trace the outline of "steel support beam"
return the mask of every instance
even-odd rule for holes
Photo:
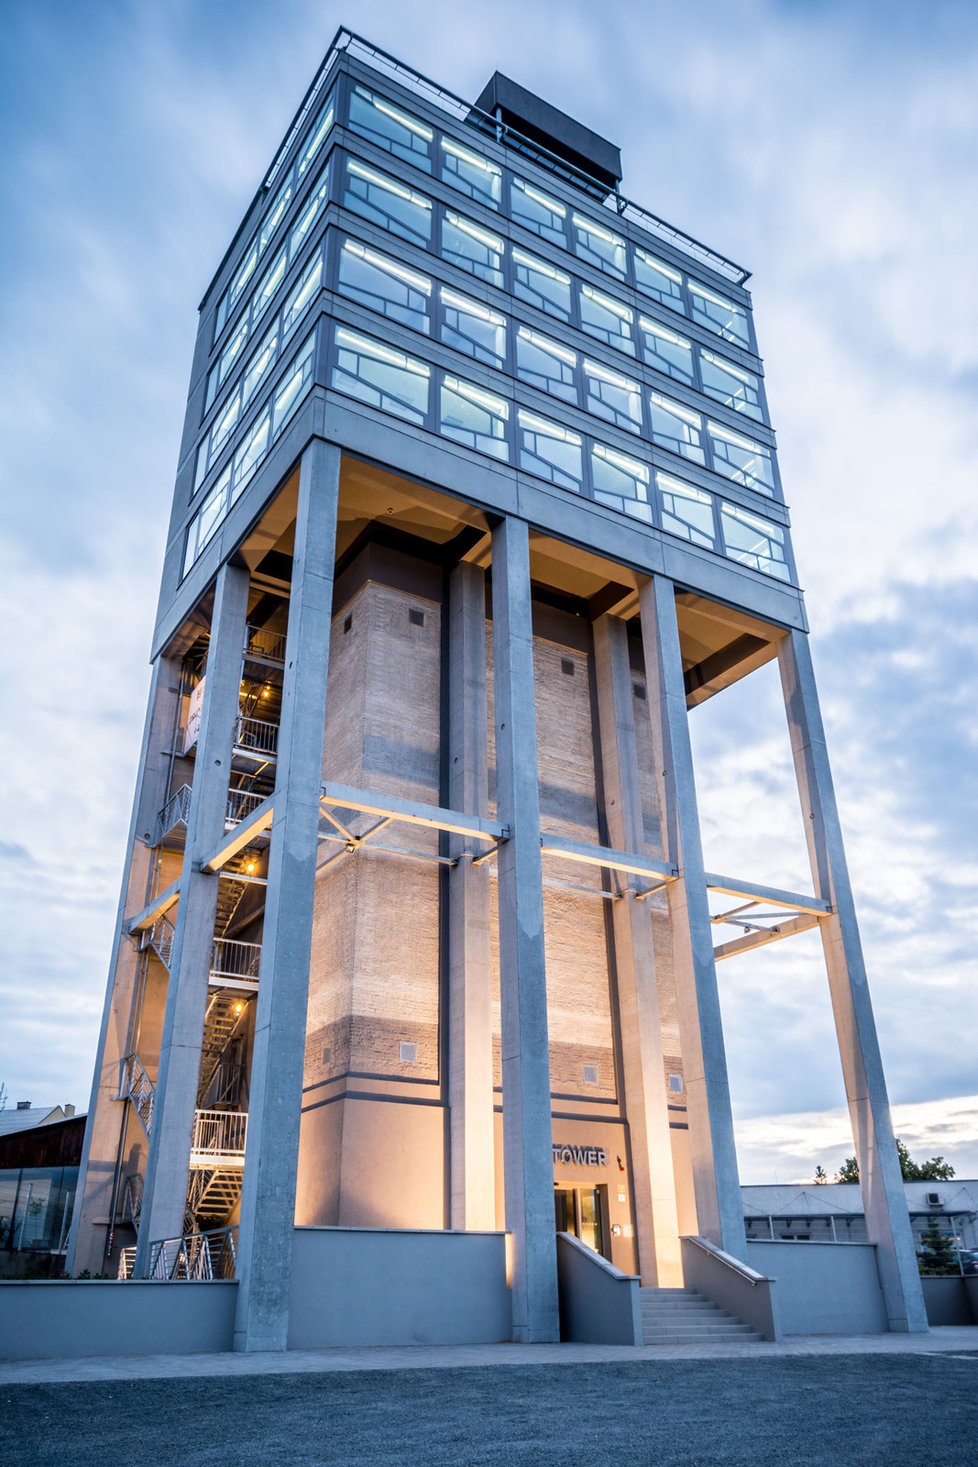
[[[199,869],[205,873],[217,873],[255,838],[272,827],[274,815],[274,795],[270,795],[245,818],[230,830],[211,853],[201,859]]]
[[[135,935],[152,927],[157,919],[173,907],[180,898],[181,878],[179,878],[156,897],[135,916],[126,923],[126,930],[129,935]]]
[[[547,834],[541,838],[541,854],[627,873],[658,877],[670,880],[678,876],[678,869],[669,863],[650,858],[633,851],[614,849],[571,840],[557,835]]]
[[[331,782],[321,784],[321,801],[324,806],[340,808],[387,817],[393,822],[413,824],[489,842],[505,839],[508,833],[507,827],[490,819],[405,799],[389,794],[383,794]]]
[[[806,913],[780,922],[775,926],[767,929],[749,932],[740,937],[718,945],[714,950],[714,961],[720,961],[783,939],[818,926],[821,919],[817,916]]]
[[[762,902],[794,911],[805,912],[817,916],[827,915],[831,910],[830,904],[824,899],[811,895],[801,895],[780,889],[706,872],[705,881],[709,889],[729,895],[742,897],[751,902]]]

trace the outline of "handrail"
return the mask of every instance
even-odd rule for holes
[[[169,972],[175,935],[175,928],[166,915],[161,915],[149,930],[148,946],[153,950],[164,966]]]
[[[258,979],[262,949],[262,943],[244,942],[234,939],[216,938],[213,940],[210,970],[211,976],[254,979]]]
[[[120,1099],[128,1099],[133,1106],[148,1139],[151,1133],[155,1106],[155,1085],[146,1071],[138,1054],[132,1052],[123,1062],[122,1082]]]
[[[243,715],[239,715],[235,722],[234,737],[235,748],[261,753],[273,757],[277,752],[279,724]]]
[[[236,1267],[236,1242],[237,1226],[196,1233],[188,1233],[175,1238],[152,1241],[150,1245],[148,1277],[162,1281],[209,1281],[234,1278]]]
[[[695,1245],[724,1265],[741,1276],[754,1287],[758,1285],[771,1282],[769,1278],[759,1273],[743,1262],[718,1247],[702,1237],[689,1235],[684,1235],[682,1241]]]
[[[267,796],[263,794],[247,790],[231,789],[229,793],[225,821],[226,828],[230,828],[240,823],[264,802]]]
[[[239,1160],[244,1158],[247,1138],[248,1113],[212,1110],[196,1110],[195,1115],[191,1149],[191,1165],[200,1164],[203,1160],[210,1164],[220,1158]]]
[[[188,825],[192,791],[190,784],[185,784],[172,794],[158,813],[157,822],[157,844],[178,824]]]
[[[286,633],[270,631],[266,628],[249,625],[246,625],[245,654],[257,657],[270,662],[285,663]]]

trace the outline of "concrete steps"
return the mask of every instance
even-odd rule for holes
[[[751,1343],[761,1340],[762,1336],[731,1314],[692,1289],[667,1289],[641,1288],[640,1297],[644,1344],[649,1345],[669,1345],[727,1343]]]

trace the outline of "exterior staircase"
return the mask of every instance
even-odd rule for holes
[[[693,1289],[685,1288],[640,1288],[640,1295],[644,1345],[689,1345],[758,1342],[763,1337],[734,1316]]]
[[[247,1012],[247,1003],[240,993],[230,988],[211,988],[209,995],[203,1030],[197,1101],[198,1107],[202,1107],[208,1092],[220,1066],[227,1047],[238,1031],[244,1020]]]

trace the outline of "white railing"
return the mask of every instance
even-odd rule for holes
[[[151,1242],[148,1277],[159,1280],[208,1281],[218,1279],[231,1279],[235,1278],[237,1227],[183,1235],[177,1238]]]
[[[189,818],[192,790],[190,785],[184,784],[169,798],[157,815],[157,835],[156,844],[160,843],[170,831],[180,824],[186,827]]]
[[[191,1153],[191,1166],[243,1165],[246,1146],[248,1113],[211,1110],[197,1110],[195,1114]]]
[[[120,1098],[128,1099],[134,1107],[145,1133],[148,1139],[151,1133],[155,1103],[155,1085],[147,1073],[138,1055],[133,1053],[124,1061],[123,1080]]]
[[[133,1277],[137,1250],[135,1246],[121,1248],[117,1274],[117,1280],[129,1280]]]
[[[156,920],[149,932],[148,945],[156,954],[169,972],[171,962],[173,945],[175,937],[175,928],[167,916],[163,915]]]
[[[143,1187],[143,1179],[139,1172],[128,1176],[125,1181],[126,1204],[130,1220],[134,1228],[138,1231],[142,1203]]]
[[[277,723],[250,717],[239,716],[236,721],[234,735],[234,744],[236,749],[270,758],[276,758],[279,728]]]
[[[235,940],[226,938],[217,938],[213,940],[210,973],[211,978],[237,978],[258,981],[262,944]]]
[[[284,664],[286,644],[286,634],[248,625],[246,629],[246,637],[245,650],[247,655],[269,662]]]
[[[225,822],[228,829],[232,828],[250,816],[268,796],[247,790],[230,789],[229,794]]]

